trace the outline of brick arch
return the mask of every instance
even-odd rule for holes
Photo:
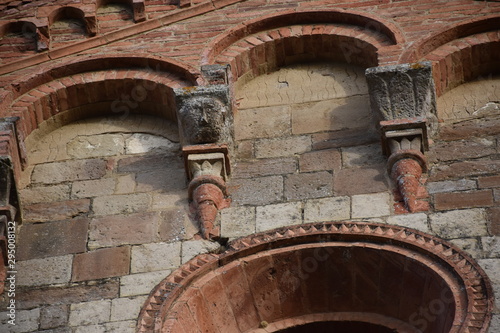
[[[237,79],[251,72],[253,76],[272,71],[279,67],[296,61],[323,60],[339,61],[357,64],[367,67],[377,65],[382,61],[387,61],[398,44],[404,43],[403,35],[395,25],[388,21],[355,12],[335,10],[319,10],[315,11],[286,11],[245,22],[227,31],[209,44],[203,53],[202,58],[202,64],[219,63],[228,63],[232,65],[233,77]],[[386,48],[392,52],[382,51]]]
[[[138,322],[137,332],[166,332],[217,331],[214,327],[229,332],[265,332],[286,332],[286,329],[317,322],[358,322],[372,324],[404,332],[487,332],[493,307],[493,294],[489,280],[480,267],[466,254],[454,246],[436,237],[411,229],[381,224],[354,222],[332,222],[328,223],[299,225],[253,235],[233,241],[225,253],[199,255],[172,273],[155,288],[141,310]],[[433,318],[426,317],[422,310],[428,310]]]
[[[433,74],[436,85],[436,89],[438,96],[451,89],[461,84],[479,77],[500,71],[500,36],[500,15],[495,15],[484,18],[469,20],[458,23],[444,30],[434,34],[413,46],[402,54],[400,62],[404,63],[429,60],[433,62]]]
[[[6,23],[0,26],[0,37],[3,45],[11,44],[12,48],[7,51],[3,51],[4,54],[9,53],[13,53],[13,56],[16,56],[20,54],[31,53],[35,53],[36,49],[37,26],[33,22],[22,20],[19,21],[14,21]],[[8,34],[16,34],[15,38],[9,38]],[[13,48],[16,51],[12,51]]]

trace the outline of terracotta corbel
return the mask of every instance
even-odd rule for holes
[[[425,120],[418,118],[402,119],[388,121],[381,121],[381,127],[384,153],[389,156],[388,161],[388,171],[397,188],[396,195],[396,201],[400,201],[396,206],[396,211],[402,213],[407,212],[428,211],[428,202],[419,199],[427,198],[427,193],[422,183],[422,174],[427,172],[427,164],[426,159],[423,153],[427,148],[427,143],[426,124]]]
[[[216,219],[219,210],[230,206],[230,201],[227,197],[226,179],[228,170],[227,147],[218,145],[199,145],[197,146],[188,146],[183,148],[185,158],[186,168],[190,182],[188,188],[189,197],[191,210],[196,220],[199,223],[202,237],[206,239],[215,239],[220,237],[220,230],[216,225]]]

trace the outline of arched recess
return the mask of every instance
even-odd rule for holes
[[[116,29],[118,24],[122,28],[126,26],[132,25],[134,20],[134,12],[132,0],[99,0],[96,4],[97,9],[96,13],[99,29],[99,33],[103,34],[107,33]]]
[[[72,42],[96,35],[95,18],[86,17],[84,11],[79,8],[70,6],[66,6],[57,9],[50,13],[48,18],[49,24],[49,32],[51,40],[51,47],[58,47]]]
[[[427,37],[422,41],[414,45],[401,55],[400,62],[405,63],[429,60],[433,62],[433,74],[436,85],[436,91],[438,96],[459,85],[477,78],[500,72],[500,37],[500,16],[495,15],[489,17],[456,23],[451,27]]]
[[[268,332],[307,332],[308,325],[315,324],[333,328],[346,323],[350,332],[365,332],[355,326],[381,327],[381,332],[487,332],[493,307],[493,297],[491,285],[485,273],[467,254],[450,244],[433,236],[409,229],[390,225],[356,222],[337,222],[294,226],[254,235],[233,241],[225,253],[199,255],[175,271],[155,288],[141,310],[137,332]]]
[[[202,64],[227,63],[231,65],[233,77],[235,81],[243,77],[245,82],[256,76],[271,72],[283,66],[299,62],[312,61],[336,61],[345,62],[366,67],[377,66],[381,58],[390,57],[390,50],[394,51],[403,40],[402,34],[392,23],[374,18],[368,15],[347,11],[319,10],[315,11],[289,11],[270,15],[243,23],[227,31],[209,44],[203,53]]]
[[[34,23],[27,21],[13,21],[0,26],[0,38],[2,46],[0,46],[0,58],[7,62],[9,58],[20,56],[18,54],[34,54],[37,49],[37,28]]]

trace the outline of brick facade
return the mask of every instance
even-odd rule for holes
[[[7,250],[7,231],[1,228],[8,220],[16,220],[16,327],[8,323],[8,292],[0,295],[0,331],[37,332],[272,332],[330,322],[353,321],[402,331],[500,332],[500,76],[500,1],[428,1],[424,0],[330,1],[241,0],[25,1],[0,0],[0,163],[0,250]],[[442,303],[442,290],[455,292],[453,302]],[[316,248],[336,253],[318,261]],[[422,307],[433,313],[422,319]],[[199,111],[198,118],[182,118]],[[330,302],[336,294],[341,302]],[[417,262],[404,261],[413,255]]]

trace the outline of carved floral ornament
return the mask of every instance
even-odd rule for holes
[[[289,328],[322,322],[327,325],[343,322],[357,322],[385,327],[390,332],[487,332],[493,306],[493,294],[489,280],[481,268],[466,254],[454,246],[436,237],[406,228],[381,224],[357,222],[333,222],[328,223],[299,225],[258,234],[233,241],[225,253],[199,255],[172,273],[155,288],[143,307],[138,322],[137,332],[172,332],[213,331],[242,332],[281,332]]]

